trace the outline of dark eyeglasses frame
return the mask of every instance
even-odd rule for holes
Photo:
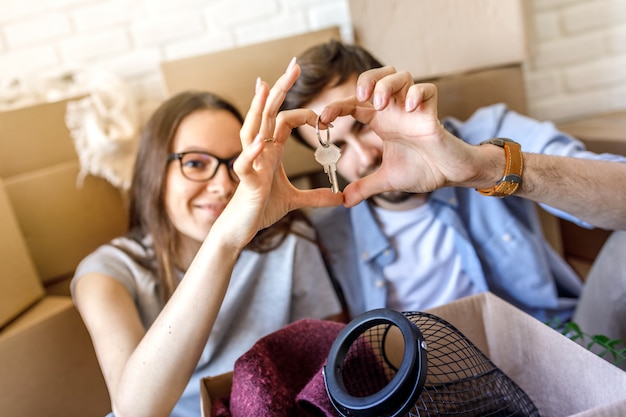
[[[225,158],[221,158],[207,152],[201,151],[185,151],[187,152],[172,153],[168,155],[167,161],[168,165],[172,160],[178,160],[181,173],[185,178],[191,181],[198,182],[204,182],[214,178],[221,165],[225,165],[227,169],[230,179],[234,182],[240,182],[236,175],[233,169],[233,165],[235,160],[240,156],[238,155],[227,159]],[[208,178],[201,180],[189,178],[185,173],[183,166],[183,157],[188,154],[199,154],[206,155],[217,160],[218,163],[214,171]]]

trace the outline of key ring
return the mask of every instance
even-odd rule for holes
[[[316,135],[320,144],[325,148],[329,147],[331,142],[330,141],[330,129],[332,126],[332,124],[329,124],[327,128],[327,137],[326,142],[322,141],[319,129],[319,123],[321,114],[317,116],[316,125]]]

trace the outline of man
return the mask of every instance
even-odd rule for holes
[[[479,109],[465,124],[452,118],[438,122],[436,115],[436,90],[431,84],[413,85],[409,75],[384,66],[362,48],[331,41],[308,50],[297,59],[303,73],[288,93],[283,109],[310,108],[320,115],[320,129],[332,122],[330,138],[343,152],[337,167],[338,173],[351,184],[345,190],[346,207],[315,211],[312,215],[322,244],[326,250],[330,267],[342,290],[351,317],[374,308],[387,307],[403,311],[423,310],[465,296],[489,290],[541,320],[566,319],[571,317],[582,287],[580,279],[544,239],[533,201],[512,196],[504,198],[493,197],[529,192],[521,182],[523,156],[532,161],[535,153],[626,161],[619,156],[597,155],[585,151],[581,143],[555,129],[552,123],[541,123],[510,111],[503,104]],[[406,153],[411,151],[402,138],[418,130],[427,143],[423,146],[432,153],[420,159],[422,164],[410,163]],[[476,166],[473,160],[485,162],[490,169],[462,179],[439,174],[458,171],[458,166]],[[450,152],[462,144],[449,133],[446,141],[437,141],[444,136],[442,126],[471,145],[493,138],[512,138],[521,144],[521,149],[508,142],[494,141],[480,146],[461,145],[461,153]],[[312,148],[320,146],[315,130],[302,125],[293,134]],[[366,70],[381,71],[382,75],[368,79],[358,78]],[[400,185],[417,179],[429,185],[413,188]],[[586,223],[561,211],[551,210],[556,214],[580,224]],[[354,92],[363,102],[373,96],[372,104],[360,106]],[[407,108],[411,108],[411,122],[407,123]],[[385,75],[395,81],[385,85]],[[439,166],[432,164],[433,159],[443,163]],[[410,91],[421,93],[403,97]]]

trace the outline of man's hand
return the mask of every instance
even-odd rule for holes
[[[338,117],[350,115],[360,122],[367,124],[384,140],[382,165],[377,171],[348,185],[344,191],[345,205],[349,207],[375,194],[392,190],[419,193],[426,193],[445,186],[461,184],[476,175],[473,171],[475,155],[474,148],[455,137],[444,129],[437,116],[437,88],[432,84],[415,84],[409,72],[398,72],[392,67],[384,67],[367,71],[360,75],[357,82],[356,96],[337,101],[328,105],[321,114],[320,121],[327,125]]]

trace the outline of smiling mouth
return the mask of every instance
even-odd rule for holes
[[[215,213],[218,215],[222,213],[224,210],[226,206],[226,204],[218,204],[212,203],[210,204],[199,204],[195,205],[195,208],[200,210],[204,212]]]

